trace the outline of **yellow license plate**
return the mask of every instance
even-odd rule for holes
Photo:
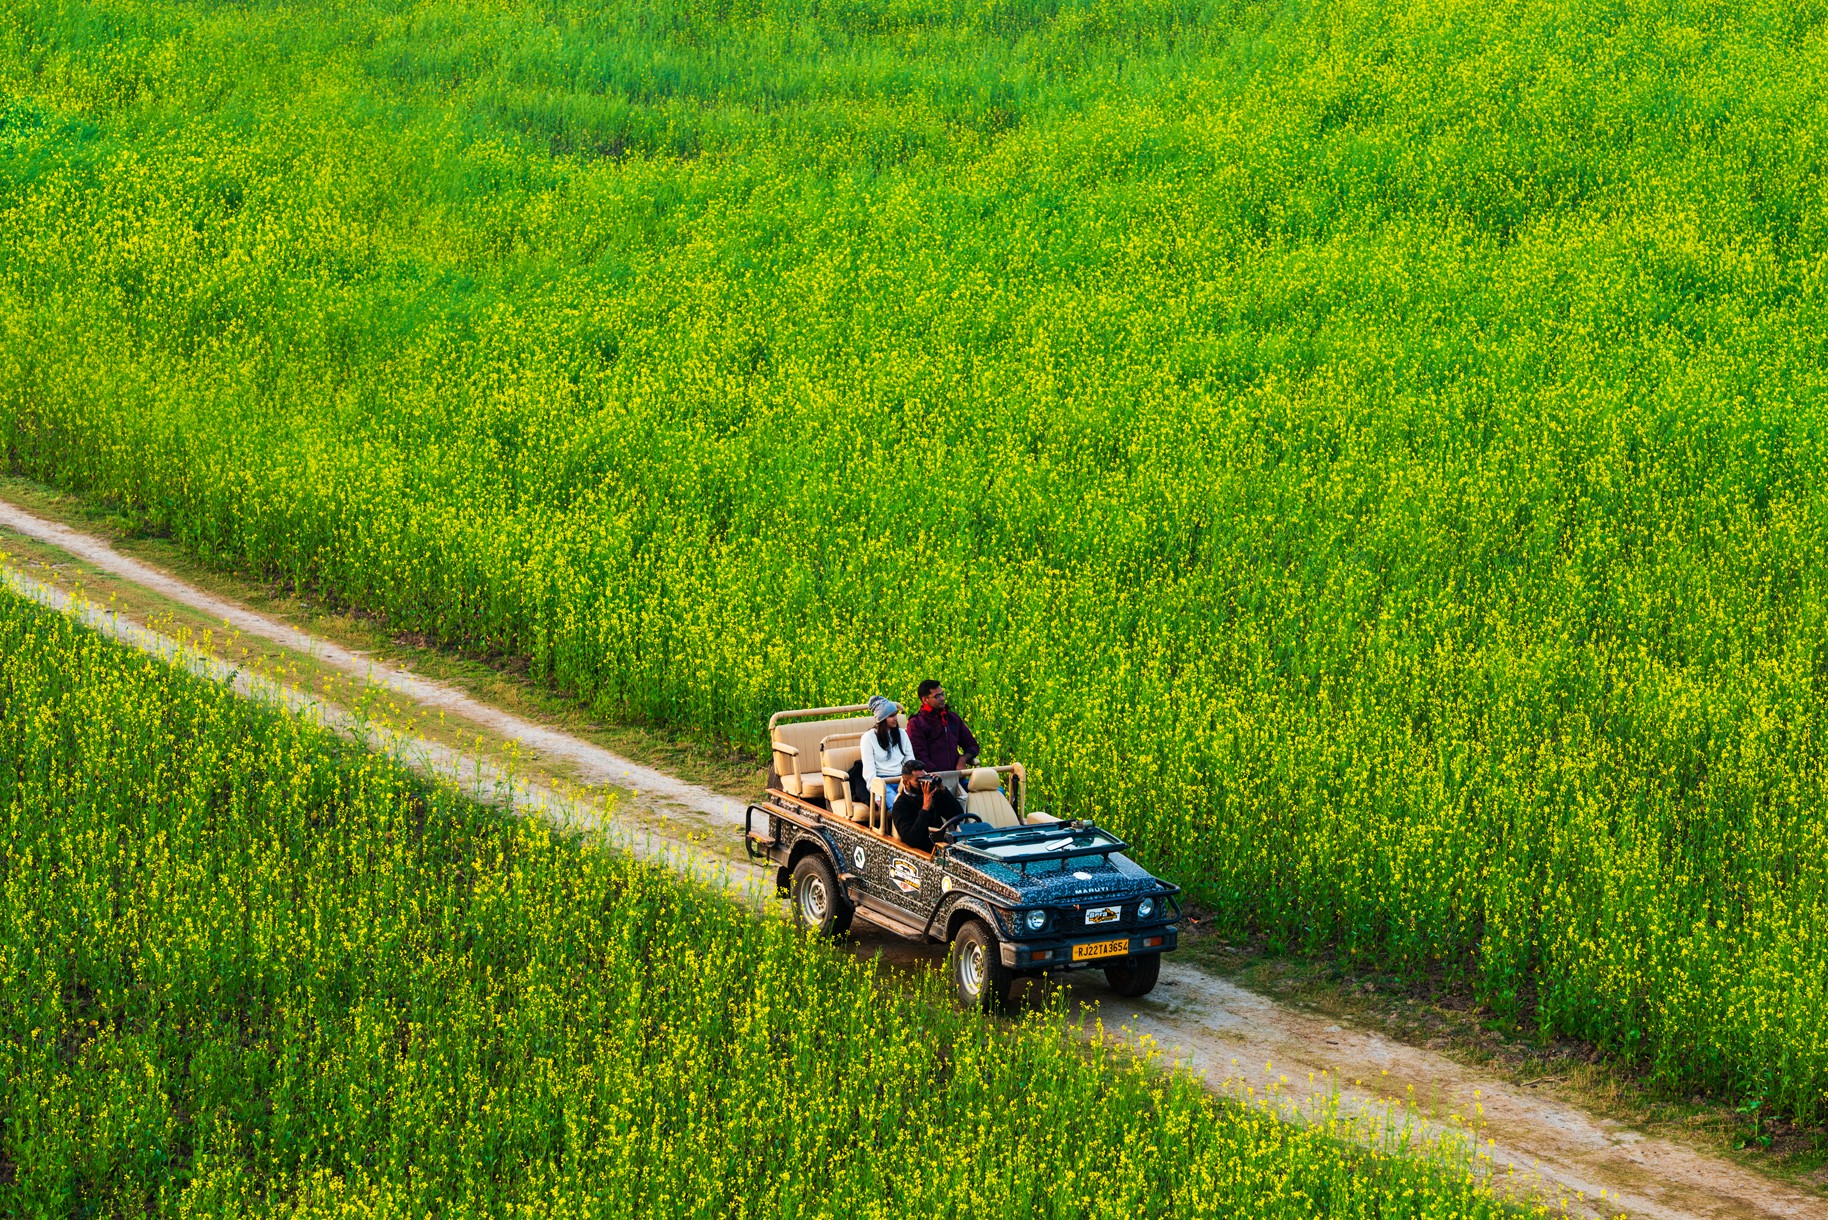
[[[1128,938],[1109,941],[1075,945],[1072,956],[1075,961],[1127,955],[1129,947]]]

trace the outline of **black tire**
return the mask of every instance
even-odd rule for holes
[[[948,961],[949,978],[955,997],[962,1007],[989,1012],[1007,1011],[1011,1006],[1016,979],[1015,971],[1001,964],[999,944],[991,930],[980,920],[970,919],[960,927],[952,943]]]
[[[848,930],[851,924],[854,910],[845,892],[840,888],[834,871],[823,854],[813,853],[802,858],[792,871],[791,894],[796,924],[822,937],[834,937]]]
[[[1144,955],[1127,957],[1122,962],[1103,967],[1108,984],[1115,993],[1125,998],[1139,998],[1148,994],[1154,989],[1158,982],[1162,955],[1156,952]]]

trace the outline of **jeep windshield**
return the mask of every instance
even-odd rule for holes
[[[1127,849],[1124,842],[1090,824],[1082,823],[1060,823],[1047,826],[1022,826],[977,833],[956,841],[954,849],[983,856],[1004,865],[1020,865],[1025,872],[1030,864],[1045,864],[1104,857]]]

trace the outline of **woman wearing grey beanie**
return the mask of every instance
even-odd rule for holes
[[[860,742],[862,779],[872,792],[882,791],[886,792],[886,803],[892,804],[898,793],[903,764],[912,757],[910,746],[899,722],[900,706],[881,695],[875,695],[868,701],[870,710],[876,721],[874,730],[861,735]]]

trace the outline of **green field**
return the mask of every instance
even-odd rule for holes
[[[1104,819],[1234,929],[1473,991],[1497,1015],[1592,1040],[1660,1079],[1816,1121],[1828,1114],[1828,878],[1823,414],[1828,72],[1821,3],[1596,0],[1311,3],[757,0],[729,4],[4,2],[0,55],[0,462],[118,506],[215,562],[292,580],[451,644],[515,656],[604,713],[754,744],[768,712],[945,679],[986,742],[1037,767],[1049,807]]]
[[[113,644],[0,590],[0,1153],[0,1215],[587,1216],[1218,1216],[1477,1217],[1502,1215],[1447,1150],[1417,1145],[1409,1158],[1340,1144],[1350,1121],[1293,1128],[1258,1106],[1213,1101],[1199,1082],[1078,1041],[1051,1010],[1007,1026],[955,1011],[932,979],[905,986],[715,896],[561,834],[417,783],[391,762]]]

